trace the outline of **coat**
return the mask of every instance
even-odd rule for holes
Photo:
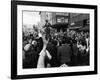
[[[57,57],[59,61],[60,66],[61,64],[65,64],[69,65],[69,64],[71,60],[71,56],[72,52],[71,51],[71,47],[67,44],[65,44],[59,47],[58,48]]]

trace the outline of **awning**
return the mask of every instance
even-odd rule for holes
[[[68,28],[68,23],[57,23],[53,25],[52,24],[52,28],[56,28],[59,29],[64,28]]]
[[[89,31],[89,26],[86,26],[79,29],[81,31]]]
[[[73,30],[77,30],[81,28],[79,27],[69,27],[68,29]]]

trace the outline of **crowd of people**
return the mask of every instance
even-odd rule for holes
[[[55,67],[59,67],[76,66],[80,66],[89,65],[89,53],[90,47],[89,49],[90,44],[89,41],[90,43],[89,37],[90,39],[89,32],[82,32],[84,31],[79,32],[72,30],[66,29],[65,31],[61,30],[59,32],[55,29],[52,28],[48,26],[49,27],[44,26],[46,27],[43,27],[43,29],[39,29],[35,27],[34,28],[34,32],[32,33],[28,32],[26,36],[24,31],[23,34],[23,68],[38,68]]]

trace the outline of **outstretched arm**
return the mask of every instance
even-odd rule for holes
[[[45,66],[45,62],[46,50],[46,46],[44,45],[42,50],[39,55],[38,63],[37,64],[37,68],[44,68]]]
[[[39,55],[38,63],[37,64],[37,68],[44,68],[45,66],[45,56],[47,55],[46,51],[47,43],[48,45],[48,40],[45,39],[45,35],[42,35],[43,43],[43,49],[41,51]]]

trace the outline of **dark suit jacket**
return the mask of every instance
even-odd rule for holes
[[[36,68],[37,66],[38,56],[39,58],[37,51],[34,47],[31,47],[30,50],[25,53],[25,59],[23,61],[23,68]]]
[[[65,44],[59,47],[58,48],[58,52],[57,52],[59,63],[60,65],[66,63],[68,65],[69,64],[71,60],[71,56],[72,52],[71,51],[71,47],[67,44]]]
[[[54,45],[50,43],[47,45],[47,49],[52,57],[52,60],[51,58],[50,63],[52,67],[56,67],[57,65],[57,47]]]
[[[78,51],[77,44],[73,44],[73,55],[77,56],[78,55]]]
[[[38,46],[37,47],[31,46],[32,47],[28,50],[30,51],[25,52],[25,59],[23,61],[23,68],[36,68],[37,67],[38,57],[39,59],[39,54],[41,51],[43,47],[43,42],[41,37],[35,41],[39,42],[38,43]]]
[[[78,51],[79,53],[77,46],[77,44],[73,44],[72,51],[73,51],[72,54],[71,60],[72,64],[70,64],[75,66],[78,65],[78,60],[79,62],[78,57]]]

